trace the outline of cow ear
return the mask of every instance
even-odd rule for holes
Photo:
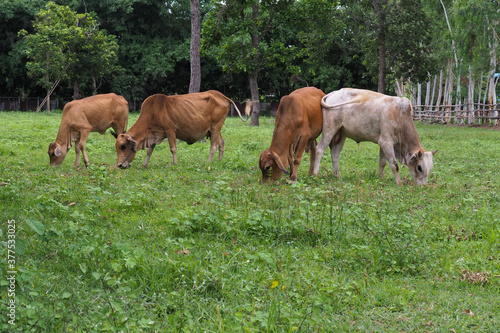
[[[435,155],[435,152],[436,154],[438,150],[434,150],[433,152],[432,150],[432,155]]]
[[[61,147],[58,145],[57,145],[55,150],[54,153],[55,156],[58,157],[61,155]]]
[[[421,159],[423,155],[422,151],[419,151],[418,154],[418,159]]]
[[[410,162],[414,162],[417,158],[417,153],[413,153],[410,158]]]

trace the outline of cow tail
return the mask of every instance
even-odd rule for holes
[[[326,95],[321,99],[321,103],[322,107],[327,108],[333,108],[343,106],[348,104],[357,103],[359,102],[359,98],[358,100],[356,97],[346,102],[338,104],[330,105],[326,104],[326,100],[333,92]]]
[[[356,103],[359,102],[355,100],[342,103],[339,104],[329,105],[323,102],[323,100],[321,100],[321,103],[323,107],[328,108],[333,108],[343,106],[349,104]]]
[[[246,104],[245,109],[246,119],[243,118],[241,113],[234,101],[229,98],[225,96],[224,96],[234,107],[236,110],[240,118],[243,122],[246,122],[248,120],[250,113],[251,108],[254,102],[255,101],[247,100],[246,99]]]

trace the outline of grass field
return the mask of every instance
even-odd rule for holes
[[[167,142],[156,147],[147,170],[141,167],[146,151],[139,152],[128,170],[113,169],[116,159],[113,136],[92,133],[86,145],[91,166],[74,169],[74,147],[60,168],[49,167],[48,144],[55,140],[62,113],[43,114],[4,112],[0,114],[0,260],[1,332],[428,332],[500,332],[500,131],[495,129],[416,124],[425,149],[440,149],[434,158],[434,168],[427,187],[413,187],[407,167],[400,168],[404,185],[397,188],[391,170],[386,166],[384,181],[378,179],[378,146],[348,140],[340,158],[341,181],[333,177],[329,152],[323,158],[319,177],[306,176],[310,156],[306,155],[299,170],[299,181],[290,185],[285,178],[274,184],[261,184],[258,160],[261,151],[269,147],[275,119],[262,117],[260,127],[251,127],[237,119],[227,119],[222,132],[226,142],[224,160],[207,163],[210,143],[178,144],[178,165],[174,166]],[[8,257],[11,236],[15,219],[15,258]],[[6,271],[16,270],[14,296]],[[14,299],[15,320],[8,316]],[[129,127],[139,115],[130,115]]]

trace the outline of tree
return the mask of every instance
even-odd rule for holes
[[[22,29],[28,30],[32,29],[32,22],[37,12],[47,3],[43,0],[0,0],[0,37],[0,95],[6,96],[13,95],[28,95],[33,89],[31,81],[27,75],[26,62],[26,58],[22,49],[21,44],[22,39],[17,33]]]
[[[190,0],[115,0],[111,1],[93,0],[85,0],[88,10],[96,13],[102,23],[101,28],[116,36],[119,46],[118,53],[119,63],[123,70],[114,77],[110,84],[110,89],[124,96],[130,101],[141,101],[152,94],[159,93],[172,94],[185,93],[189,90],[190,78]],[[71,0],[72,5],[77,9],[83,12],[83,2],[79,0]]]
[[[45,102],[50,113],[50,96],[62,80],[71,78],[76,82],[80,79],[88,77],[87,72],[95,79],[112,71],[116,62],[116,53],[117,45],[115,41],[103,31],[98,31],[99,23],[93,19],[90,14],[78,14],[70,10],[69,6],[60,6],[51,1],[37,15],[34,24],[35,33],[29,34],[24,30],[20,30],[20,35],[24,36],[26,51],[29,60],[26,65],[30,76],[39,78],[38,83],[47,91],[46,98],[39,106],[38,111]],[[75,90],[74,97],[78,98],[79,92]]]
[[[190,48],[191,70],[190,84],[189,89],[189,93],[199,92],[201,84],[201,65],[200,54],[201,32],[200,9],[200,5],[199,0],[191,0],[191,41]]]
[[[300,76],[297,86],[304,86],[303,78],[308,85],[313,85],[327,92],[345,87],[355,87],[364,88],[371,87],[370,82],[364,75],[366,71],[361,61],[360,52],[357,44],[351,42],[357,38],[353,30],[348,28],[343,21],[345,14],[338,1],[326,0],[303,0],[292,3],[289,17],[292,36],[297,37],[290,42],[297,46],[298,56],[295,63],[301,72],[296,73]]]
[[[378,92],[386,93],[387,78],[389,71],[394,79],[422,78],[426,76],[430,66],[428,56],[430,52],[431,32],[432,23],[426,15],[422,8],[421,0],[357,0],[355,1],[342,1],[342,7],[347,15],[348,28],[358,32],[359,37],[357,41],[362,51],[365,66],[371,73],[371,77],[377,77]]]
[[[472,72],[487,72],[487,88],[486,95],[490,104],[496,104],[496,87],[499,79],[494,77],[497,72],[498,62],[498,54],[500,51],[500,43],[499,39],[500,31],[500,4],[498,0],[488,1],[458,0],[454,2],[453,11],[453,27],[457,37],[457,47],[460,58],[468,64]],[[482,77],[478,77],[480,81],[482,86]],[[497,117],[497,112],[493,115]]]
[[[50,112],[50,96],[61,80],[67,77],[67,70],[70,64],[70,45],[75,32],[73,28],[75,25],[74,14],[70,11],[69,7],[61,7],[52,2],[48,2],[45,10],[41,10],[37,15],[34,23],[35,33],[28,35],[24,29],[20,31],[20,36],[25,36],[26,50],[26,54],[30,60],[27,63],[28,74],[32,77],[39,77],[38,84],[46,90],[46,97],[37,110],[38,111],[41,107],[43,103],[47,102],[47,112]]]
[[[72,63],[69,69],[69,76],[73,82],[73,98],[77,99],[81,98],[80,87],[82,83],[89,88],[93,95],[98,94],[98,90],[104,78],[113,74],[119,73],[123,70],[118,64],[118,45],[115,35],[110,35],[105,31],[99,29],[99,23],[89,16],[80,22],[80,26],[84,33],[81,39],[83,43],[79,44],[73,53]]]
[[[203,36],[202,47],[205,53],[209,53],[211,48],[216,48],[217,59],[224,70],[237,73],[245,73],[248,77],[252,100],[256,101],[252,110],[251,125],[258,126],[260,105],[259,86],[258,82],[261,71],[273,67],[279,63],[291,63],[296,56],[295,47],[291,45],[286,45],[279,36],[281,20],[287,12],[291,1],[251,0],[215,2],[214,8],[208,15],[203,27]]]

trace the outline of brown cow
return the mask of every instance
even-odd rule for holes
[[[402,185],[399,175],[399,170],[396,158],[402,163],[407,165],[413,179],[417,185],[425,185],[428,181],[428,176],[433,166],[433,156],[437,151],[424,151],[420,139],[413,121],[411,102],[406,98],[394,97],[362,89],[345,88],[326,95],[321,101],[323,112],[323,136],[317,147],[317,152],[314,169],[314,175],[318,174],[321,159],[328,143],[330,147],[334,172],[340,179],[339,164],[339,156],[347,136],[357,142],[368,141],[376,143],[380,146],[379,159],[379,177],[383,180],[383,170],[388,161],[394,174],[397,185]],[[334,145],[330,145],[333,137]]]
[[[138,149],[148,149],[143,166],[147,167],[155,145],[159,144],[167,137],[173,157],[173,163],[177,164],[176,139],[192,144],[205,137],[210,137],[211,147],[208,161],[211,161],[218,147],[219,150],[219,159],[223,159],[224,147],[224,141],[221,135],[221,129],[230,110],[231,103],[235,107],[241,119],[247,121],[252,102],[246,102],[246,119],[243,119],[240,112],[232,100],[217,91],[211,90],[206,92],[168,96],[161,94],[152,95],[143,102],[139,118],[129,130],[118,135],[116,143],[117,157],[117,167],[126,168],[134,158]]]
[[[103,94],[72,101],[65,105],[61,122],[55,142],[49,144],[48,152],[51,166],[56,166],[61,165],[74,140],[76,154],[75,167],[79,167],[80,153],[80,149],[82,151],[85,165],[89,166],[89,161],[86,154],[85,145],[90,132],[98,132],[103,135],[107,129],[111,127],[119,133],[125,131],[128,118],[128,103],[124,98],[113,93]]]
[[[262,180],[265,182],[271,177],[273,181],[279,179],[283,172],[290,175],[290,179],[293,181],[297,180],[297,174],[303,153],[307,146],[310,150],[311,155],[309,171],[309,174],[313,172],[314,163],[316,151],[316,143],[315,139],[321,134],[323,121],[321,107],[321,99],[325,94],[319,89],[312,87],[308,87],[293,91],[292,93],[281,98],[276,117],[275,126],[270,148],[261,153],[259,161],[259,165],[263,176]],[[290,173],[285,169],[290,165]]]

